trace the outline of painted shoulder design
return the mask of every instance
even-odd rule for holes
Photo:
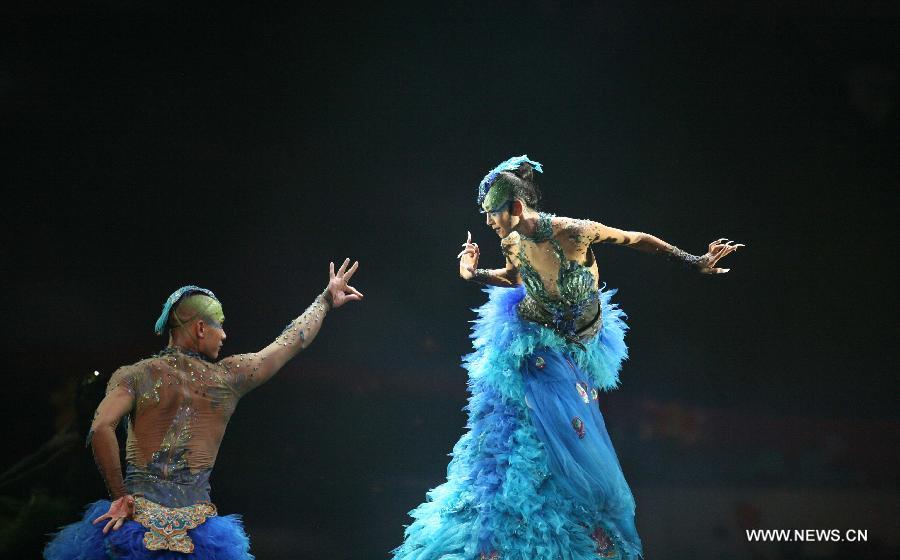
[[[500,241],[501,250],[506,257],[511,257],[517,255],[519,248],[521,237],[518,232],[512,232],[507,236]]]
[[[501,246],[507,246],[518,245],[521,239],[520,233],[514,231],[501,240]]]

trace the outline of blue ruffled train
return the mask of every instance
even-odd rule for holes
[[[81,521],[63,527],[54,537],[44,550],[44,560],[253,560],[254,556],[249,553],[249,539],[243,529],[240,516],[233,515],[210,517],[202,524],[189,532],[195,547],[194,552],[189,554],[165,550],[149,551],[143,546],[144,527],[135,521],[126,521],[121,528],[105,535],[101,532],[105,522],[93,526],[92,521],[109,510],[109,500],[100,500],[89,505]]]
[[[463,359],[469,374],[468,430],[454,446],[446,482],[427,493],[427,501],[409,513],[415,521],[406,528],[404,543],[393,551],[395,560],[476,560],[480,558],[506,560],[582,560],[602,558],[632,559],[641,557],[641,544],[634,525],[634,500],[623,475],[596,400],[598,391],[616,388],[621,364],[626,357],[624,313],[609,301],[615,290],[601,291],[602,330],[579,349],[550,329],[519,319],[515,305],[524,297],[525,289],[521,286],[513,289],[487,287],[488,302],[478,309],[473,329],[474,351]]]

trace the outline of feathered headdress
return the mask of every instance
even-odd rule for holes
[[[192,285],[188,285],[180,288],[173,292],[164,303],[161,314],[155,324],[155,334],[161,335],[167,324],[172,307],[185,295],[198,293],[206,295],[218,301],[213,292],[207,289]]]
[[[514,171],[523,163],[528,163],[533,166],[534,170],[538,172],[542,172],[542,167],[540,163],[530,160],[526,154],[521,156],[513,157],[499,164],[486,175],[481,182],[478,189],[477,202],[480,206],[486,197],[491,185],[500,173],[506,171]]]

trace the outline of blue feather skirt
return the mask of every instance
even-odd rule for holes
[[[144,548],[143,539],[146,528],[134,521],[128,520],[117,530],[104,535],[102,531],[105,522],[94,525],[92,521],[109,510],[109,500],[100,500],[89,505],[81,521],[63,527],[45,547],[44,560],[254,560],[249,551],[249,539],[244,531],[240,516],[236,515],[210,517],[203,523],[188,532],[194,544],[194,552],[189,554],[165,550],[151,551]]]
[[[582,560],[604,558],[628,560],[642,557],[641,544],[634,525],[635,504],[607,432],[597,401],[599,392],[616,388],[621,364],[626,357],[624,313],[610,300],[615,290],[601,290],[602,326],[600,333],[581,347],[574,346],[554,331],[520,319],[515,308],[524,295],[524,286],[512,289],[487,287],[488,302],[477,310],[472,333],[474,352],[464,358],[470,392],[467,431],[454,446],[446,482],[428,492],[427,501],[409,513],[415,521],[406,528],[404,543],[393,551],[395,560]]]

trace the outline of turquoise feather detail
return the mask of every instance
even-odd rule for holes
[[[186,285],[174,291],[164,303],[161,313],[155,324],[154,331],[156,335],[161,335],[167,324],[172,307],[186,294],[197,293],[201,293],[218,300],[212,291],[192,285]]]
[[[481,182],[478,189],[477,202],[479,206],[482,204],[492,183],[501,172],[515,170],[523,163],[530,163],[535,171],[543,173],[542,165],[538,162],[529,159],[527,155],[523,155],[511,158],[499,164],[486,175]]]
[[[618,291],[614,289],[598,291],[602,309],[602,328],[596,337],[584,342],[585,350],[578,349],[555,331],[519,318],[516,307],[525,295],[525,287],[521,285],[516,288],[487,287],[483,291],[489,295],[489,301],[475,311],[479,317],[474,321],[471,337],[475,351],[464,358],[464,365],[469,372],[470,382],[483,379],[507,398],[521,403],[524,396],[519,364],[537,349],[548,348],[574,353],[576,363],[590,375],[593,386],[608,390],[615,389],[619,384],[618,373],[622,363],[629,356],[624,337],[628,327],[623,320],[628,316],[610,299]]]
[[[475,560],[483,553],[497,552],[502,560],[533,560],[538,559],[597,560],[597,546],[586,527],[603,528],[615,546],[621,560],[641,557],[640,542],[621,533],[610,514],[588,509],[567,494],[550,471],[546,451],[537,434],[525,398],[524,365],[535,352],[549,349],[572,357],[589,376],[591,386],[609,391],[618,385],[618,371],[626,355],[624,313],[610,300],[615,290],[600,291],[602,331],[580,349],[552,330],[518,318],[516,307],[525,295],[524,285],[512,288],[487,287],[488,302],[477,309],[472,334],[474,352],[464,357],[463,364],[469,373],[468,430],[454,446],[445,482],[428,492],[427,501],[409,512],[414,521],[407,527],[403,544],[392,552],[394,560]]]

